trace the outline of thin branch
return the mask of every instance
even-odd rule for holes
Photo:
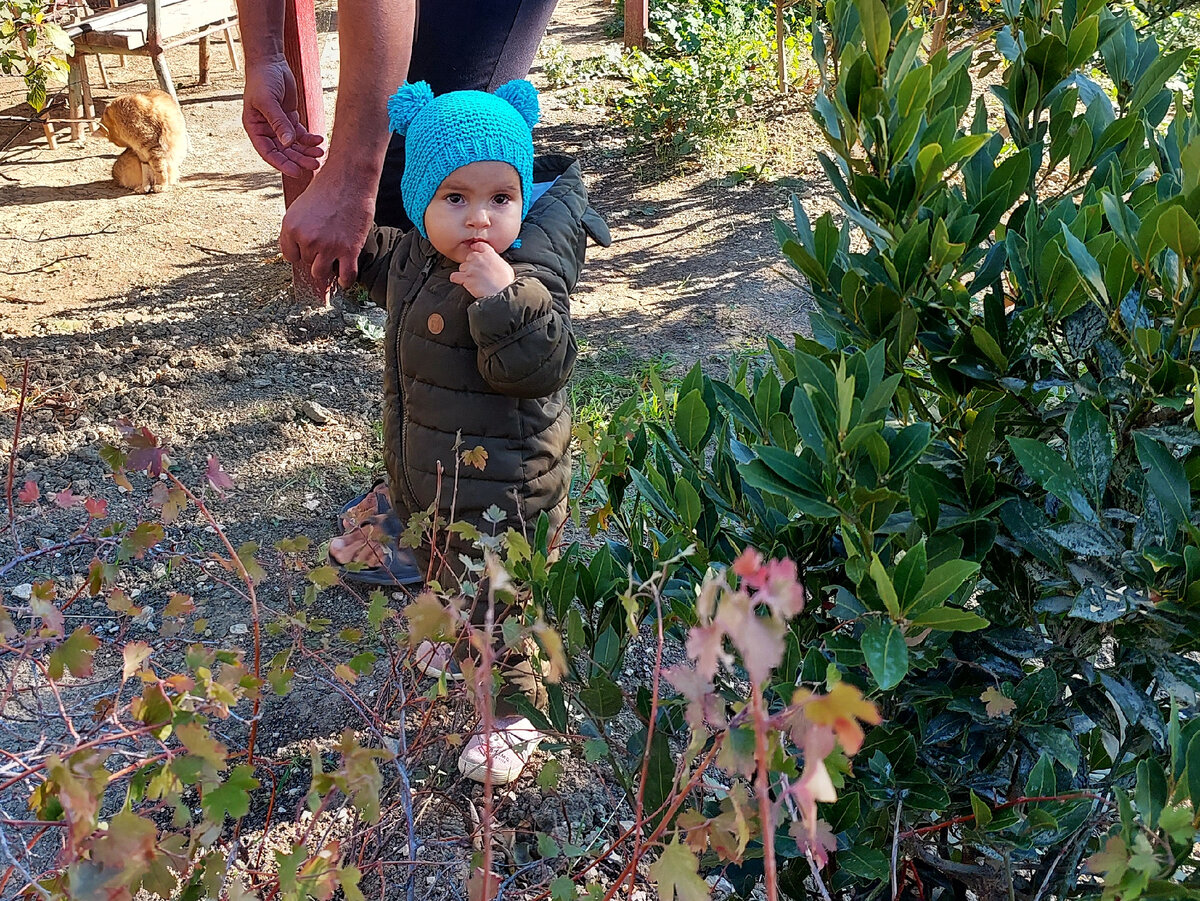
[[[13,853],[9,844],[6,829],[0,827],[0,849],[13,867],[26,879],[27,886],[36,890],[40,896],[46,899],[51,899],[50,893],[39,885],[36,880],[26,867],[22,865]],[[7,812],[0,808],[0,816],[9,819]]]
[[[810,849],[805,849],[805,855],[807,860],[815,883],[821,895],[823,901],[832,901],[831,895],[824,883]]]
[[[892,900],[896,901],[899,893],[897,870],[901,822],[903,803],[903,797],[898,797],[892,846],[891,857],[891,878]]]
[[[74,259],[85,258],[90,258],[88,254],[83,253],[66,255],[27,270],[16,271],[0,270],[0,274],[4,274],[12,276],[17,276],[30,274],[42,271],[51,266]]]
[[[117,230],[110,224],[99,230],[77,233],[69,233],[60,235],[46,236],[44,231],[36,238],[29,238],[19,235],[6,235],[0,236],[0,240],[13,240],[32,244],[43,243],[72,238],[81,238],[112,234]]]
[[[11,532],[16,552],[19,556],[23,549],[17,534],[15,522],[15,508],[13,494],[17,454],[26,400],[28,395],[28,390],[30,367],[30,362],[27,358],[23,363],[22,376],[22,384],[14,424],[14,429],[10,451],[9,464],[6,480],[5,495],[8,511],[8,527]]]

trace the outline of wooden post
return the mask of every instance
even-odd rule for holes
[[[176,92],[170,72],[166,62],[161,40],[159,24],[161,13],[161,0],[147,0],[147,49],[150,54],[153,67],[162,90],[168,93],[173,99],[177,100]]]
[[[77,141],[83,138],[85,133],[83,125],[84,111],[84,101],[83,82],[87,76],[83,55],[75,54],[68,59],[69,72],[68,77],[68,105],[71,121],[70,127],[71,141]]]
[[[200,39],[200,84],[209,84],[209,37],[206,35]]]
[[[325,122],[315,15],[314,0],[286,0],[284,46],[285,58],[295,78],[297,89],[299,121],[312,133],[325,134]],[[328,308],[332,286],[315,283],[309,270],[302,264],[293,264],[293,292],[298,303],[305,308]],[[309,185],[313,176],[306,170],[300,178],[283,177],[285,207],[290,205]]]
[[[778,88],[780,93],[785,93],[787,89],[786,46],[785,23],[784,14],[785,0],[775,0],[775,20]]]
[[[644,50],[646,45],[646,33],[648,25],[648,0],[625,0],[624,44],[628,48],[635,48]]]
[[[240,71],[240,67],[237,55],[234,46],[233,31],[236,26],[232,20],[226,20],[226,26],[224,30],[224,36],[232,69],[236,72]]]

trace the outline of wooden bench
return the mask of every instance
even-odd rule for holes
[[[161,88],[175,98],[175,87],[163,54],[165,50],[197,41],[199,45],[200,84],[208,83],[208,37],[223,33],[233,68],[238,71],[239,66],[233,43],[233,32],[237,25],[237,12],[234,0],[138,0],[133,2],[86,17],[66,29],[74,44],[74,55],[70,58],[68,86],[72,139],[80,139],[95,116],[85,57],[92,54],[98,58],[102,79],[107,87],[107,76],[100,58],[101,54],[149,56]],[[53,132],[46,126],[47,136],[53,146]]]

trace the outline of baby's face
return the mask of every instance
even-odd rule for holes
[[[451,260],[460,264],[464,262],[477,242],[487,243],[498,253],[508,250],[520,232],[522,203],[520,178],[514,167],[507,163],[494,161],[477,161],[454,170],[439,186],[425,213],[424,224],[427,235],[434,248]]]

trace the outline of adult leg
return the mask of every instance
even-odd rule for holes
[[[527,75],[557,0],[429,0],[418,3],[418,15],[408,81],[428,81],[436,95],[457,90],[493,90],[508,81]],[[403,138],[393,134],[387,151],[376,203],[376,224],[408,228],[412,226],[403,210],[401,182],[404,165]]]

